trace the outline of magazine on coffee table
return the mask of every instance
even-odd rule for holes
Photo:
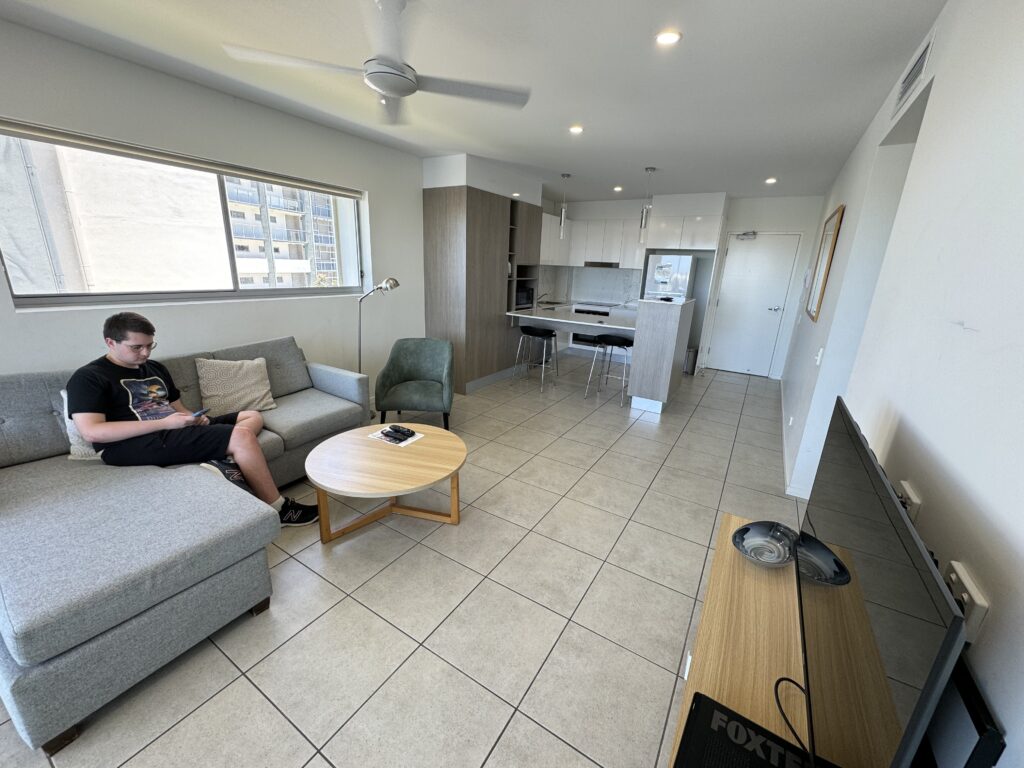
[[[423,433],[418,432],[411,437],[401,442],[395,442],[383,434],[389,427],[386,427],[367,435],[368,438],[394,445],[405,447],[415,442],[423,437]]]

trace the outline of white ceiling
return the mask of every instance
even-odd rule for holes
[[[377,101],[357,77],[241,63],[228,58],[219,44],[227,42],[359,67],[371,54],[357,0],[0,0],[0,17],[426,157],[463,152],[518,164],[544,180],[546,196],[561,198],[561,171],[574,174],[567,191],[570,200],[611,199],[615,183],[625,187],[621,197],[643,197],[646,165],[656,166],[653,193],[725,192],[734,197],[822,194],[827,188],[938,15],[944,0],[423,0],[412,0],[404,15],[406,60],[421,74],[531,87],[531,102],[521,111],[422,92],[406,99],[407,125],[385,126],[378,123]],[[658,49],[652,38],[666,26],[681,29],[684,39],[673,49]],[[586,127],[582,136],[570,137],[566,128],[577,121]],[[763,185],[769,175],[780,179],[773,188]]]

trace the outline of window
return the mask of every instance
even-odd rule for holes
[[[313,182],[281,183],[253,170],[252,175],[223,175],[205,161],[194,161],[197,167],[187,167],[186,159],[139,151],[147,157],[125,156],[126,149],[93,142],[87,150],[61,134],[58,143],[0,134],[0,257],[16,306],[154,300],[154,294],[189,294],[186,298],[229,298],[240,291],[269,290],[358,293],[361,285],[358,193],[340,189],[332,195]],[[288,202],[287,225],[271,214],[271,197]]]

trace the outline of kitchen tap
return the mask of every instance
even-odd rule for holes
[[[541,299],[550,294],[548,293],[550,292],[546,292],[537,297],[535,303],[539,303]]]

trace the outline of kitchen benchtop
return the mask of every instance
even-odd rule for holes
[[[574,314],[570,305],[553,307],[510,311],[505,315],[523,320],[532,320],[547,321],[559,324],[570,324],[594,328],[629,331],[634,331],[636,326],[636,310],[611,309],[608,317]]]

